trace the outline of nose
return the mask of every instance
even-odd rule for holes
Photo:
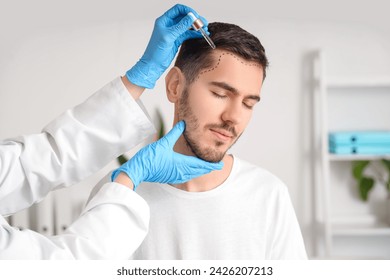
[[[243,109],[240,102],[232,102],[227,105],[222,114],[222,120],[227,123],[229,123],[233,125],[236,125],[240,123],[242,116],[242,111]]]

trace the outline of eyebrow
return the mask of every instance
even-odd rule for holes
[[[235,95],[239,95],[239,91],[235,88],[228,84],[224,82],[221,82],[213,81],[209,83],[209,84],[222,88],[234,94]],[[260,96],[254,94],[250,94],[246,96],[245,97],[245,98],[252,99],[258,102],[261,100]]]

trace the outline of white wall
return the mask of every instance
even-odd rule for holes
[[[348,5],[338,4],[338,9],[330,9],[328,0],[317,6],[299,0],[297,5],[286,6],[279,3],[270,4],[266,1],[238,1],[242,4],[227,4],[222,1],[184,1],[212,21],[224,21],[236,23],[259,37],[266,49],[270,62],[270,66],[262,92],[262,99],[247,130],[232,151],[242,158],[264,167],[276,174],[287,184],[310,252],[311,248],[310,235],[312,212],[311,198],[312,188],[310,153],[311,122],[310,55],[313,50],[321,48],[327,53],[328,75],[347,77],[390,76],[390,44],[389,29],[384,26],[383,9],[377,6],[377,16],[365,22],[360,15],[370,14],[370,10],[357,10],[357,17],[352,17]],[[90,6],[69,0],[56,6],[49,1],[37,1],[33,3],[26,2],[26,10],[17,10],[15,4],[8,4],[10,9],[5,18],[9,21],[3,33],[0,49],[0,139],[21,134],[37,133],[48,122],[65,110],[81,102],[102,86],[131,67],[143,53],[152,30],[154,19],[172,5],[175,1],[165,1],[159,4],[155,1],[141,1],[135,10],[130,1],[116,1],[96,7],[93,1],[86,1]],[[154,89],[144,93],[142,99],[153,116],[156,107],[160,108],[168,125],[172,122],[172,109],[165,97],[164,81],[162,77]],[[83,189],[81,197],[85,198],[97,178],[91,178]],[[323,6],[329,13],[318,11]],[[71,192],[79,192],[81,188],[76,187]],[[98,177],[110,169],[112,165],[104,170]],[[344,9],[344,17],[340,10]]]

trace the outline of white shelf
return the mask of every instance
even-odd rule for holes
[[[345,155],[341,155],[329,153],[328,156],[329,160],[332,161],[349,161],[368,160],[375,160],[386,159],[390,159],[390,154],[382,155],[365,155],[357,154]]]
[[[337,162],[349,162],[361,160],[377,161],[383,159],[390,159],[390,154],[374,155],[351,154],[347,155],[332,154],[328,152],[328,137],[330,129],[343,130],[351,128],[355,129],[359,128],[382,129],[388,130],[390,122],[383,122],[383,116],[389,121],[388,104],[390,89],[390,76],[344,78],[332,77],[327,76],[325,54],[319,50],[313,62],[313,110],[314,114],[313,145],[316,151],[313,161],[315,165],[314,174],[314,205],[315,227],[317,231],[316,238],[318,246],[317,251],[326,257],[330,257],[340,249],[345,250],[346,254],[352,252],[356,255],[370,253],[363,250],[359,252],[364,245],[355,250],[344,246],[334,238],[341,237],[358,237],[365,238],[374,237],[382,242],[386,238],[390,237],[390,223],[381,223],[378,213],[369,218],[364,216],[365,211],[356,211],[347,208],[351,206],[361,209],[356,204],[350,203],[352,199],[348,190],[338,188],[334,189],[335,181],[349,184],[346,172],[347,165],[338,167]],[[343,213],[350,210],[352,217],[340,217],[335,213]],[[390,249],[387,245],[381,245],[381,249]],[[336,206],[344,209],[331,209]],[[376,242],[375,246],[385,243]]]
[[[327,89],[328,88],[384,88],[389,87],[390,89],[390,78],[380,78],[376,79],[329,79],[326,84]]]
[[[338,236],[389,236],[390,238],[390,226],[389,224],[381,223],[376,223],[378,224],[368,226],[362,225],[357,224],[357,225],[350,224],[346,225],[334,225],[332,231],[333,229],[333,235]]]

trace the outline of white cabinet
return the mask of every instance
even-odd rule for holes
[[[321,50],[314,54],[313,75],[313,139],[314,187],[314,198],[315,254],[320,258],[381,258],[390,259],[390,225],[386,220],[386,190],[380,186],[375,186],[368,202],[364,202],[359,199],[355,182],[352,177],[351,162],[358,160],[378,160],[382,158],[390,159],[390,155],[336,155],[328,152],[328,135],[331,131],[354,130],[390,130],[390,77],[362,78],[356,79],[331,76],[326,69],[326,60],[325,55]]]

